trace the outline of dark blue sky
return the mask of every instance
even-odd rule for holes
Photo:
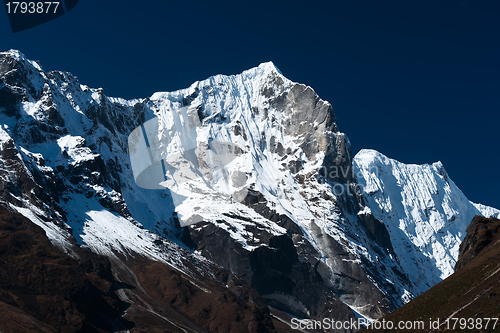
[[[0,10],[0,50],[19,49],[31,59],[40,60],[45,70],[66,70],[78,76],[81,82],[92,87],[102,87],[107,95],[128,98],[146,97],[157,91],[173,91],[215,74],[236,74],[270,59],[289,79],[312,86],[321,97],[334,106],[340,129],[349,136],[355,152],[363,148],[372,148],[405,163],[430,163],[441,160],[453,180],[471,200],[500,208],[499,142],[500,106],[500,2],[451,0],[346,1],[174,1],[80,0],[79,4],[65,15],[44,25],[14,34],[10,31],[5,10]]]

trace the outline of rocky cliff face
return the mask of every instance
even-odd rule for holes
[[[114,272],[126,283],[145,286],[140,290],[151,295],[155,289],[148,285],[146,265],[156,274],[179,272],[192,286],[210,284],[220,293],[226,284],[237,306],[255,305],[254,318],[269,331],[284,323],[271,319],[266,306],[303,318],[329,318],[341,320],[362,316],[380,318],[449,273],[439,265],[457,259],[453,250],[438,260],[428,259],[423,266],[425,281],[411,269],[410,263],[420,265],[417,240],[422,235],[420,221],[435,227],[434,220],[446,221],[448,239],[461,239],[466,226],[462,222],[472,210],[467,210],[471,203],[462,195],[463,204],[451,213],[445,204],[459,190],[439,182],[435,185],[441,199],[430,202],[423,197],[420,218],[395,204],[400,196],[415,193],[387,185],[397,182],[382,175],[411,175],[413,171],[389,164],[372,163],[365,153],[353,158],[348,137],[339,131],[331,105],[317,96],[311,88],[288,80],[270,62],[235,76],[215,76],[182,90],[130,101],[106,96],[102,89],[93,89],[79,83],[77,78],[66,72],[44,72],[39,65],[16,51],[0,53],[1,102],[0,155],[0,190],[3,205],[24,215],[44,230],[52,243],[75,257],[75,246],[85,247],[110,259]],[[198,329],[214,330],[208,323],[216,307],[213,302],[204,319],[194,318],[185,299],[179,306],[187,318],[175,323],[187,328],[186,320],[193,320]],[[128,290],[120,296],[124,302],[144,304]],[[221,270],[240,279],[236,286],[221,278]],[[137,257],[160,263],[169,269],[137,263]],[[404,214],[413,218],[404,220],[414,233],[397,228]],[[495,215],[498,211],[475,205],[476,211]],[[417,182],[422,189],[430,183],[401,177],[406,183]],[[380,204],[378,196],[387,199],[393,206]],[[424,243],[432,249],[433,237],[427,237]],[[446,172],[438,170],[439,179],[447,179]],[[164,302],[153,297],[145,303]],[[422,166],[424,180],[430,175]],[[154,187],[138,186],[157,182]],[[406,251],[409,243],[416,250]],[[235,331],[235,326],[223,330]],[[171,296],[177,300],[185,296]],[[256,291],[258,296],[247,296]]]
[[[456,271],[465,266],[479,255],[479,253],[489,246],[497,242],[500,237],[499,229],[500,227],[500,220],[493,218],[488,219],[482,216],[475,216],[470,224],[467,228],[467,234],[460,246],[459,253],[459,259],[454,267]]]

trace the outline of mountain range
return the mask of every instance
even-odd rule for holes
[[[1,232],[9,246],[2,250],[2,275],[19,277],[1,285],[0,305],[21,323],[27,322],[42,331],[89,332],[125,331],[134,332],[288,332],[291,318],[380,319],[452,274],[469,224],[475,215],[499,219],[500,210],[470,202],[450,178],[440,162],[423,165],[403,164],[373,150],[363,150],[353,155],[348,137],[339,130],[332,106],[320,98],[311,87],[290,81],[269,61],[235,76],[216,75],[175,92],[158,92],[147,98],[128,100],[106,96],[103,89],[89,88],[68,72],[57,71],[45,72],[38,62],[27,59],[20,51],[12,50],[0,54],[0,198],[2,209]],[[15,327],[0,316],[0,330]],[[40,288],[31,288],[30,278],[40,282]],[[17,330],[29,329],[19,323]]]

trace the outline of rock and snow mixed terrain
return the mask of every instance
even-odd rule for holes
[[[185,259],[198,263],[198,274],[202,274],[214,263],[235,273],[250,285],[274,308],[299,317],[319,318],[333,315],[343,319],[360,315],[370,318],[378,318],[403,304],[452,273],[466,228],[474,215],[500,216],[500,211],[470,202],[449,178],[441,163],[420,166],[403,164],[370,150],[362,150],[353,158],[348,137],[339,131],[331,105],[317,96],[311,87],[291,82],[270,62],[233,76],[217,75],[179,91],[156,93],[149,98],[130,100],[106,97],[102,89],[93,89],[79,83],[77,78],[66,72],[44,72],[40,66],[17,51],[0,52],[0,154],[1,203],[19,212],[44,229],[52,242],[72,255],[75,242],[114,259],[137,255],[164,263],[192,277],[195,265],[186,266]],[[222,147],[230,152],[231,158],[213,159]],[[133,150],[146,141],[152,155],[141,155],[147,149]],[[154,173],[144,176],[141,171],[162,169],[159,179]],[[130,136],[135,130],[136,135],[132,146]],[[140,134],[147,135],[143,143]]]

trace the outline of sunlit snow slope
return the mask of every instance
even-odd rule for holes
[[[449,177],[441,163],[437,162],[430,165],[408,165],[389,158],[374,150],[362,150],[355,157],[353,163],[358,182],[363,190],[363,196],[374,217],[383,222],[389,232],[392,244],[403,268],[417,288],[416,292],[421,293],[453,273],[460,244],[465,236],[465,231],[475,215],[482,215],[488,217],[500,217],[500,211],[470,202]]]

